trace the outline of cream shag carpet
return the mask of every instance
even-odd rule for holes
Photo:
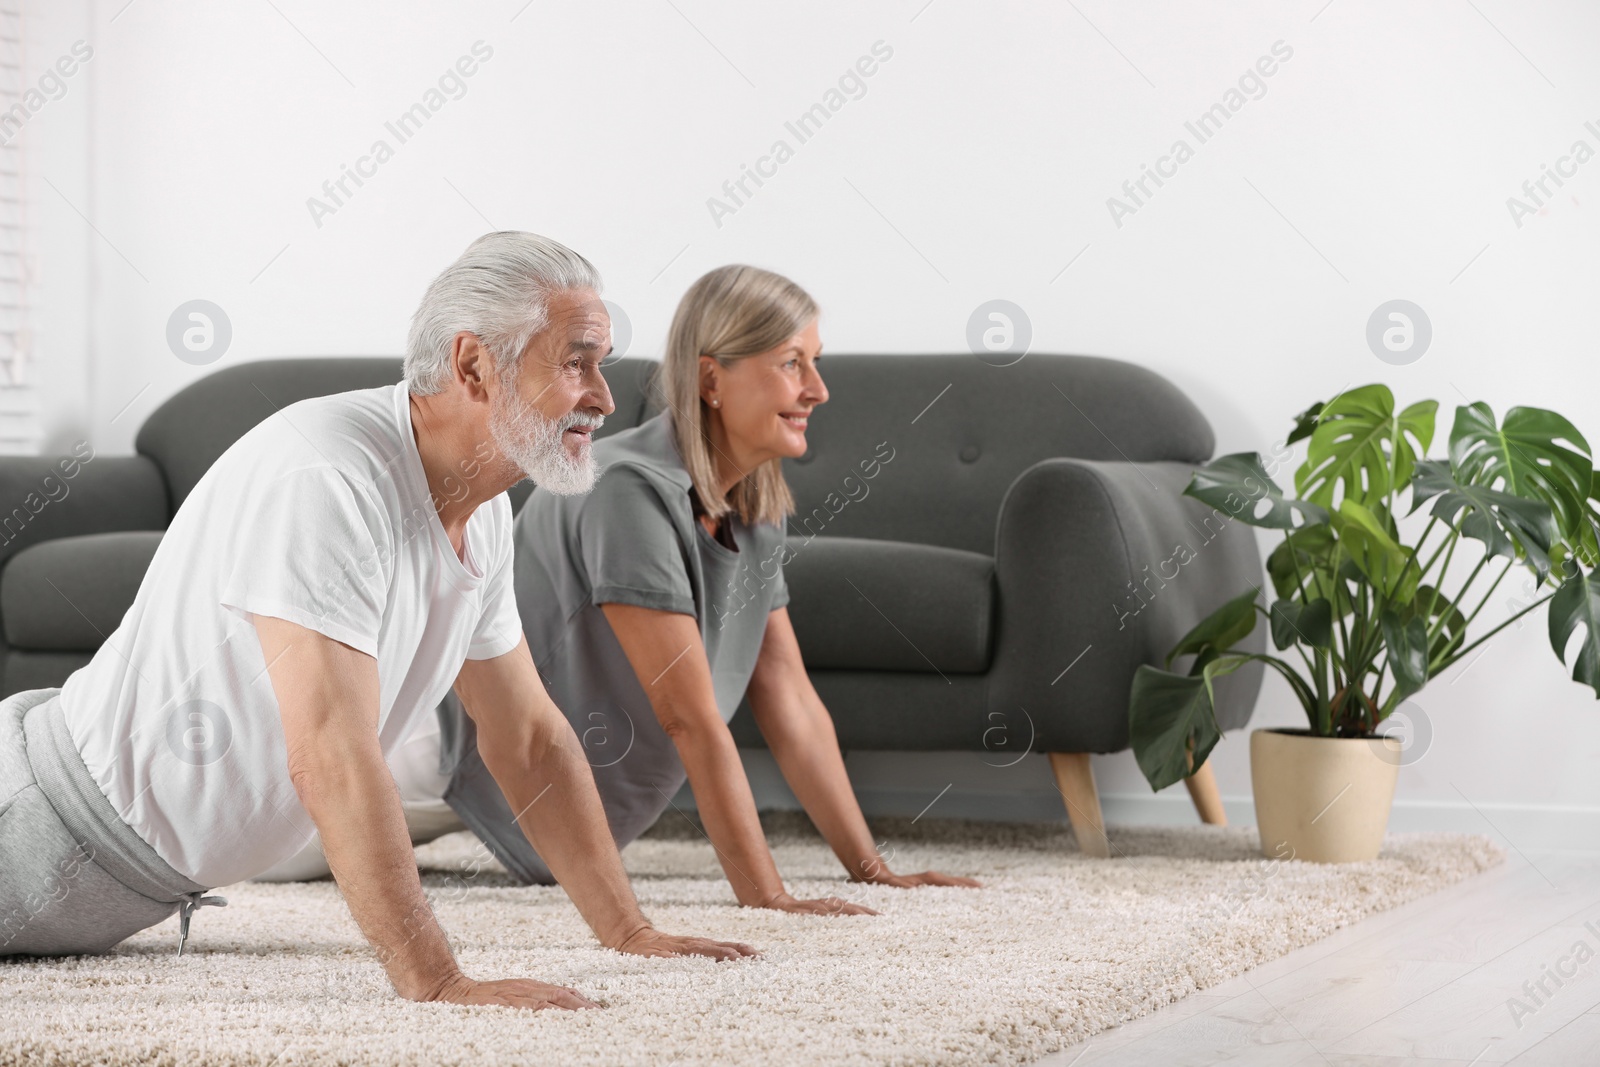
[[[883,912],[880,917],[804,917],[738,908],[704,837],[684,818],[670,813],[656,830],[623,853],[646,912],[663,929],[753,943],[765,958],[737,963],[627,957],[598,947],[559,888],[517,888],[465,833],[418,849],[426,885],[467,973],[476,977],[524,976],[569,985],[607,1006],[603,1011],[534,1013],[407,1003],[395,997],[332,883],[234,886],[224,891],[231,906],[197,913],[189,953],[174,957],[176,919],[128,940],[113,956],[0,963],[0,1064],[727,1064],[1023,1064],[1227,979],[1369,915],[1447,886],[1504,859],[1486,838],[1444,834],[1390,836],[1380,860],[1346,867],[1267,861],[1248,828],[1126,829],[1112,832],[1113,861],[1085,859],[1064,827],[882,819],[873,828],[896,870],[939,869],[978,876],[986,888],[899,890],[851,885],[809,824],[792,815],[765,819],[779,865],[797,895],[847,895]]]

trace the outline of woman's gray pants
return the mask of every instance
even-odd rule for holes
[[[91,776],[71,738],[58,702],[59,688],[24,691],[0,701],[0,956],[104,953],[134,933],[160,923],[176,912],[191,913],[196,906],[221,902],[221,898],[202,898],[205,889],[174,871],[119,816]]]

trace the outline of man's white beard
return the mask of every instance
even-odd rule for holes
[[[589,445],[584,447],[579,457],[574,458],[567,449],[563,435],[568,429],[579,426],[599,429],[604,416],[575,411],[557,420],[548,419],[532,406],[525,404],[509,387],[497,403],[489,421],[490,433],[497,448],[543,490],[559,495],[583,494],[592,489],[599,472]]]

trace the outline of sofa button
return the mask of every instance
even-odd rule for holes
[[[965,463],[972,463],[976,461],[980,454],[980,450],[978,446],[970,444],[963,447],[959,454],[960,460]]]

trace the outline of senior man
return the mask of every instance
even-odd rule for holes
[[[335,879],[400,995],[410,999],[541,1008],[593,1006],[574,990],[523,979],[478,982],[463,975],[423,894],[399,796],[385,760],[453,686],[476,726],[483,758],[525,831],[604,946],[639,955],[751,956],[749,946],[661,934],[639,912],[579,742],[544,690],[523,635],[514,595],[511,507],[503,491],[526,476],[555,493],[587,492],[596,477],[589,437],[614,406],[598,367],[611,345],[598,275],[584,258],[543,236],[504,231],[481,237],[430,285],[412,321],[402,383],[293,403],[248,432],[218,459],[177,512],[121,625],[63,687],[17,693],[0,704],[0,955],[99,952],[179,912],[181,952],[195,908],[226,902],[207,891],[265,872],[319,834]]]

